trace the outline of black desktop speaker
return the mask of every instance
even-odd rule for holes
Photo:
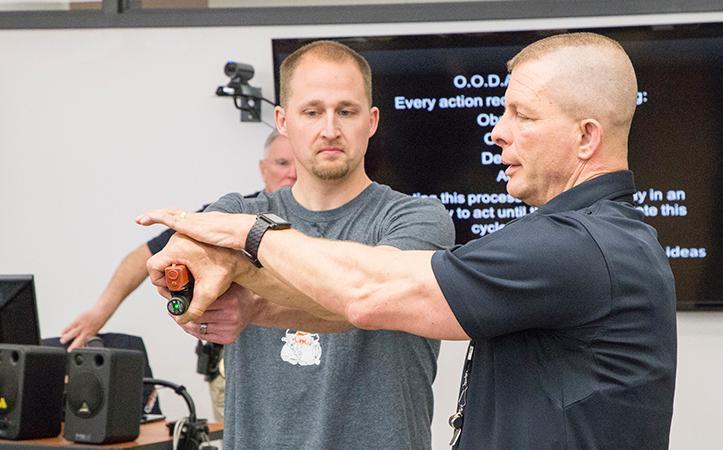
[[[0,439],[28,439],[54,437],[60,433],[63,408],[63,393],[66,364],[66,353],[63,349],[57,348],[26,345],[0,344]]]
[[[143,355],[140,351],[105,348],[83,348],[73,350],[70,354],[68,365],[68,382],[67,386],[64,437],[71,441],[99,444],[132,441],[139,435],[140,427],[144,363]]]

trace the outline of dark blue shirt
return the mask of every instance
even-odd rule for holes
[[[635,189],[631,171],[602,175],[564,192],[533,213],[512,222],[495,233],[451,250],[435,252],[432,263],[435,276],[457,320],[475,343],[464,422],[459,449],[667,449],[673,402],[676,361],[676,326],[674,278],[654,229],[642,221],[642,214],[631,205]]]
[[[175,234],[175,230],[169,228],[164,231],[147,242],[147,245],[151,253],[154,255],[161,251],[167,244],[171,237]],[[195,212],[202,212],[209,205],[207,204],[200,209]]]

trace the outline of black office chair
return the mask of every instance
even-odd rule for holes
[[[88,341],[88,346],[100,346],[110,348],[136,350],[142,352],[144,357],[144,377],[149,378],[154,378],[149,363],[147,353],[143,340],[139,337],[120,333],[102,333]],[[162,415],[159,399],[154,385],[143,384],[143,402],[141,406],[143,415]],[[70,344],[61,344],[58,337],[48,338],[42,340],[42,345],[67,348]]]

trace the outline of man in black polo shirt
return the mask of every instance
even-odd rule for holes
[[[501,149],[508,177],[507,192],[540,209],[493,234],[447,251],[427,252],[386,251],[357,244],[311,238],[289,229],[247,234],[258,219],[250,215],[188,214],[170,210],[152,211],[139,219],[140,223],[162,222],[197,240],[210,244],[250,251],[267,270],[310,297],[313,302],[341,316],[359,328],[399,330],[433,338],[471,340],[457,412],[450,420],[456,430],[453,443],[463,449],[595,448],[616,449],[667,448],[672,413],[676,358],[675,296],[673,275],[653,228],[642,222],[642,214],[633,207],[634,182],[627,164],[627,138],[636,104],[637,85],[631,61],[617,42],[591,32],[553,36],[529,45],[507,64],[512,76],[505,96],[506,108],[492,135]],[[168,257],[150,260],[151,278],[161,280]],[[193,298],[202,309],[219,295],[209,283],[204,297]],[[228,277],[239,276],[230,269]]]

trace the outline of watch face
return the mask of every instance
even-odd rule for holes
[[[284,219],[272,213],[266,213],[262,216],[273,224],[271,225],[288,225],[289,223]]]

